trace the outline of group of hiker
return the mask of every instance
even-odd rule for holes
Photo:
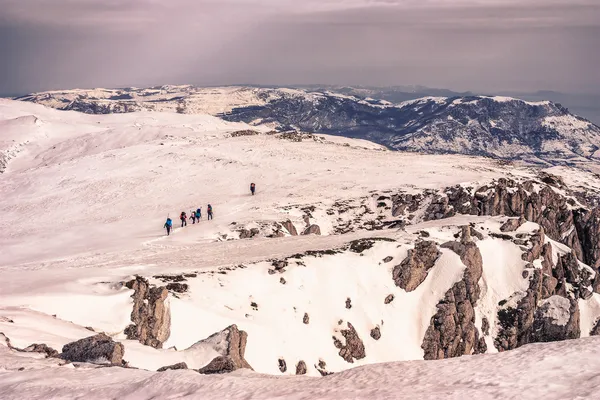
[[[199,223],[202,217],[202,212],[201,208],[197,208],[196,211],[190,211],[190,217],[192,224]],[[168,217],[163,227],[166,229],[167,235],[170,235],[171,231],[173,227],[173,222],[170,217]],[[187,226],[188,214],[183,210],[180,215],[181,227]],[[213,220],[213,210],[211,204],[207,204],[207,220]],[[256,187],[254,183],[251,183],[250,188],[251,194],[255,196]]]

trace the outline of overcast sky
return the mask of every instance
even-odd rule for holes
[[[241,83],[264,84],[303,84],[422,85],[460,90],[491,91],[548,89],[569,92],[600,92],[600,0],[221,0],[0,0],[0,94],[15,94],[59,88],[145,86],[163,84],[223,85]]]

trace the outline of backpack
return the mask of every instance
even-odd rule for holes
[[[180,216],[181,219],[185,219],[187,216],[185,212],[182,212]]]
[[[208,205],[207,210],[208,212],[212,212],[212,206],[210,205]]]
[[[172,220],[169,218],[167,218],[166,223],[167,226],[172,226]]]

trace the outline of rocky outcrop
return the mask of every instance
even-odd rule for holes
[[[58,357],[59,355],[58,351],[50,347],[45,344],[33,344],[21,350],[24,352],[30,352],[41,353],[46,354],[46,357]]]
[[[420,241],[415,244],[414,249],[409,250],[406,258],[398,265],[393,268],[393,277],[395,285],[409,292],[415,290],[426,278],[429,271],[435,264],[441,254],[434,241]]]
[[[600,208],[595,208],[590,211],[578,209],[574,214],[574,220],[576,232],[578,237],[581,242],[581,253],[574,252],[578,259],[591,267],[596,272],[596,277],[593,284],[595,292],[600,293],[600,261]]]
[[[590,336],[600,336],[600,319],[598,319],[595,324],[591,331],[589,333]]]
[[[291,220],[288,220],[280,224],[286,229],[286,230],[289,234],[293,236],[297,236],[298,234],[297,230],[293,223],[292,224]]]
[[[532,329],[531,342],[548,342],[579,338],[580,334],[579,321],[580,323],[580,315],[577,300],[570,299],[555,295],[541,302],[540,307],[536,310]]]
[[[280,372],[285,373],[287,370],[287,366],[286,361],[282,358],[281,357],[278,361],[278,365]]]
[[[97,335],[82,339],[65,345],[62,350],[61,358],[73,362],[83,362],[99,364],[107,364],[115,366],[122,366],[126,364],[123,360],[124,352],[124,346],[120,343],[115,342],[110,337],[102,333]]]
[[[503,232],[513,232],[515,231],[526,222],[525,218],[522,216],[518,218],[512,218],[506,221],[499,229]]]
[[[310,320],[308,313],[305,313],[303,317],[303,323],[305,324],[309,324]]]
[[[302,234],[305,235],[310,235],[312,234],[317,235],[321,235],[321,231],[319,226],[314,224],[312,225],[311,225],[304,230]]]
[[[247,333],[238,329],[236,325],[231,325],[223,330],[214,334],[207,338],[197,343],[191,347],[208,345],[221,355],[214,359],[206,366],[201,369],[202,373],[214,373],[229,372],[240,368],[252,369],[244,357],[247,340]],[[222,372],[217,368],[223,368]]]
[[[170,322],[171,318],[170,311],[167,300],[168,294],[167,288],[163,287],[151,287],[146,279],[137,276],[135,279],[126,283],[126,287],[134,290],[133,299],[133,310],[131,314],[131,318],[132,324],[126,328],[124,332],[129,340],[138,340],[143,344],[151,346],[155,348],[162,348],[162,344],[170,337]]]
[[[185,362],[181,362],[171,365],[162,367],[157,370],[157,372],[163,372],[169,370],[175,370],[188,369],[188,367],[186,363]]]
[[[212,359],[210,363],[203,367],[198,370],[199,373],[204,374],[220,374],[232,372],[237,369],[234,361],[229,357],[223,356],[219,356]]]
[[[395,296],[392,294],[391,294],[387,296],[386,297],[384,300],[384,304],[389,304],[394,300]]]
[[[238,231],[240,240],[241,239],[246,239],[253,238],[259,235],[261,231],[257,228],[253,228],[249,230],[244,228]]]
[[[305,375],[307,372],[307,367],[305,362],[301,360],[296,365],[296,375]]]
[[[470,233],[470,227],[466,226],[462,230],[462,238],[460,242],[446,243],[443,247],[450,248],[458,254],[466,267],[462,280],[453,285],[451,289],[446,292],[444,299],[437,304],[437,312],[431,319],[430,325],[425,334],[422,346],[425,360],[450,358],[469,354],[485,352],[485,341],[480,340],[478,331],[475,326],[475,315],[474,308],[480,296],[480,290],[478,282],[482,274],[482,258],[478,248],[471,238]]]
[[[353,363],[355,358],[356,360],[366,357],[365,348],[363,343],[352,324],[348,322],[347,325],[348,329],[342,329],[340,332],[345,339],[345,344],[334,336],[334,345],[340,350],[339,354],[347,363]]]

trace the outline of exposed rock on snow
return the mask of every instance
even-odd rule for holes
[[[557,295],[555,295],[543,301],[536,311],[532,332],[532,341],[537,342],[546,342],[580,338],[580,334],[579,321],[580,315],[577,301],[568,299]]]
[[[188,367],[186,363],[185,362],[182,362],[168,366],[162,367],[157,370],[157,372],[163,372],[169,370],[173,370],[188,369]]]
[[[378,340],[381,338],[381,334],[380,329],[379,327],[376,327],[371,330],[370,335],[374,340]]]
[[[46,354],[47,357],[56,357],[59,355],[58,351],[50,347],[45,344],[33,344],[23,349],[22,351],[27,352],[31,352],[42,353]]]
[[[209,364],[199,369],[198,372],[202,374],[219,374],[232,372],[237,369],[234,361],[230,357],[222,356],[218,356],[213,359]]]
[[[303,323],[305,324],[309,324],[310,319],[308,313],[305,313],[303,317]]]
[[[386,297],[384,301],[384,304],[388,304],[392,302],[394,300],[395,296],[392,294],[391,294],[387,296]]]
[[[279,370],[283,373],[285,373],[287,370],[287,365],[285,360],[281,358],[278,360]]]
[[[349,363],[353,363],[355,359],[361,359],[366,356],[365,352],[365,348],[363,343],[352,324],[348,322],[347,325],[347,329],[342,329],[340,332],[345,339],[345,344],[343,343],[334,336],[334,345],[340,350],[339,354],[345,361]]]
[[[506,221],[499,229],[503,232],[512,232],[516,231],[519,227],[525,223],[526,221],[524,217],[520,217],[518,218],[512,218]]]
[[[236,325],[231,325],[223,330],[214,334],[207,338],[197,343],[191,347],[198,347],[204,345],[208,345],[222,356],[217,357],[208,365],[200,371],[210,371],[201,373],[217,373],[219,368],[225,368],[226,372],[242,368],[253,369],[244,358],[248,334],[244,331],[240,331]]]
[[[120,343],[113,341],[110,337],[102,333],[97,335],[82,339],[65,345],[62,349],[61,358],[73,362],[84,362],[98,364],[109,364],[115,366],[125,366],[123,358],[124,354],[124,346]]]
[[[134,290],[133,299],[133,310],[131,316],[132,325],[128,326],[125,330],[128,339],[133,340],[137,340],[144,344],[157,348],[161,348],[163,343],[169,338],[171,318],[170,311],[167,300],[168,294],[167,288],[163,287],[151,287],[146,279],[137,276],[135,279],[126,283],[126,287]]]
[[[481,254],[477,246],[470,237],[470,226],[462,227],[462,237],[460,242],[446,243],[443,247],[450,248],[458,254],[466,267],[462,280],[458,282],[445,294],[445,298],[437,304],[437,313],[431,318],[430,325],[425,334],[422,346],[425,360],[450,358],[475,353],[482,353],[486,351],[485,340],[479,338],[479,333],[475,326],[475,316],[474,307],[479,299],[480,291],[478,283],[483,271]]]
[[[296,365],[296,375],[305,375],[307,372],[307,367],[305,362],[301,360]]]
[[[409,250],[408,255],[400,264],[394,267],[393,272],[393,279],[397,286],[410,292],[416,289],[426,278],[429,271],[434,265],[441,254],[434,241],[421,241],[416,243],[414,249]]]
[[[305,235],[310,235],[312,234],[317,235],[321,235],[321,231],[319,226],[314,224],[312,225],[311,225],[304,230],[302,234]]]
[[[290,235],[295,236],[299,235],[298,234],[298,233],[295,226],[294,225],[291,221],[292,220],[288,220],[280,224],[287,230],[287,231]]]

